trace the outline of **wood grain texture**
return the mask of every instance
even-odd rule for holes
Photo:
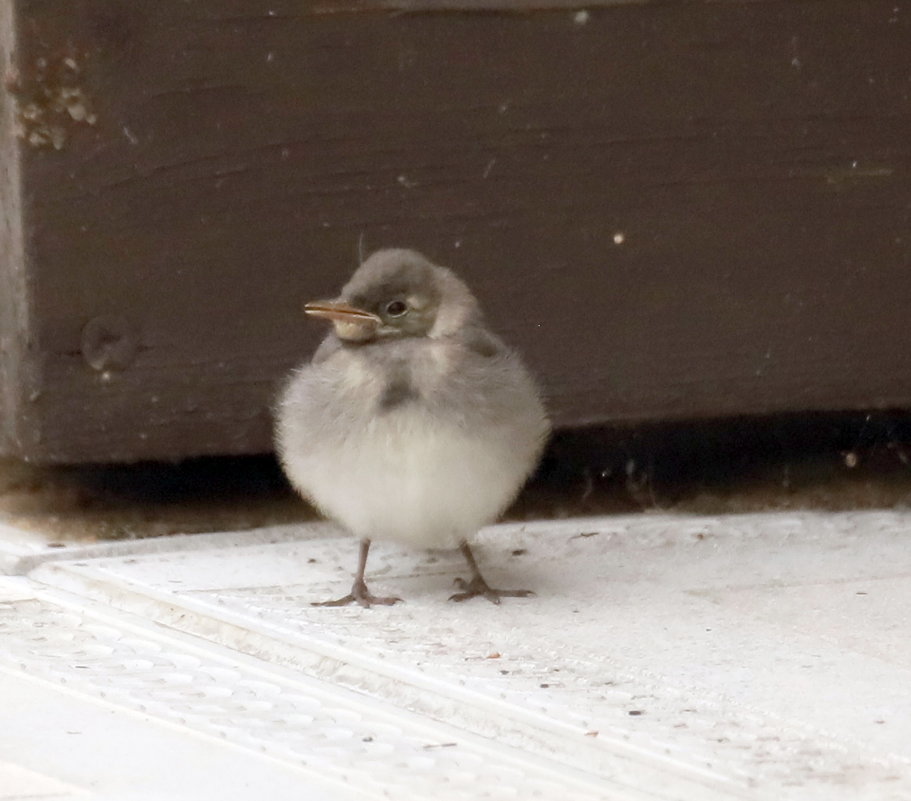
[[[13,3],[0,3],[0,136],[0,452],[24,451],[32,447],[39,423],[29,413],[28,399],[34,390],[34,363],[30,358],[29,323],[28,312],[30,292],[22,241],[23,219],[20,197],[20,165],[17,135],[16,107],[9,89],[15,79],[13,52],[15,40],[15,24]]]
[[[590,9],[634,4],[638,5],[655,2],[666,2],[666,0],[597,0],[593,2],[581,4],[572,0],[551,0],[547,3],[540,0],[320,0],[309,5],[309,12],[316,14],[339,13],[371,13],[376,11],[410,13],[442,13],[471,11],[475,12],[520,14],[563,10],[584,11]],[[720,0],[724,2],[741,2],[744,0]],[[701,3],[706,0],[694,0]]]
[[[81,112],[48,115],[51,144],[21,142],[27,275],[34,285],[25,360],[41,367],[28,418],[41,436],[12,447],[35,461],[108,461],[261,451],[270,448],[269,404],[282,375],[308,354],[323,331],[300,315],[300,302],[336,291],[356,264],[357,244],[415,246],[464,275],[481,297],[496,328],[521,347],[546,385],[558,424],[674,419],[820,409],[907,407],[911,401],[911,334],[908,329],[911,120],[911,6],[892,0],[625,4],[520,14],[383,12],[318,14],[285,0],[254,10],[242,0],[125,4],[107,0],[18,0],[19,34],[16,53],[26,92],[49,83],[80,92]],[[105,369],[107,349],[130,355]]]

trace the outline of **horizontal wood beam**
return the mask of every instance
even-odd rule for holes
[[[911,222],[911,9],[901,0],[614,3],[484,3],[481,10],[547,10],[553,13],[397,13],[461,8],[459,3],[272,2],[263,14],[245,0],[139,3],[92,0],[13,0],[0,6],[15,24],[0,26],[6,77],[0,109],[2,239],[2,427],[6,451],[43,462],[134,460],[262,451],[270,448],[270,402],[284,374],[311,351],[321,331],[300,316],[300,302],[336,291],[355,265],[358,246],[413,246],[462,273],[480,295],[496,328],[521,347],[545,383],[559,425],[903,406],[911,404],[910,239]]]

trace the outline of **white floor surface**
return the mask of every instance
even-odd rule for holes
[[[53,549],[37,536],[0,527],[0,788],[0,799],[191,800],[506,799],[845,801],[911,800],[911,512],[850,513],[779,513],[710,517],[655,515],[575,519],[493,527],[481,533],[477,552],[491,584],[535,590],[533,598],[451,603],[452,580],[467,573],[458,553],[428,553],[375,544],[368,571],[372,591],[406,598],[394,607],[315,608],[311,603],[348,592],[357,544],[323,524]]]

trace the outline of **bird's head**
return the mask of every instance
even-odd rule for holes
[[[467,324],[478,319],[480,314],[477,302],[465,284],[446,268],[435,265],[416,251],[402,249],[379,250],[364,261],[344,287],[338,299],[305,304],[305,312],[309,315],[330,320],[334,326],[336,335],[344,341],[362,343],[412,337],[440,338],[454,334]]]

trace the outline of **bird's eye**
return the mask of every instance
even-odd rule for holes
[[[394,300],[387,304],[385,308],[386,314],[391,317],[398,317],[403,315],[408,310],[408,306],[404,301],[398,300]]]

